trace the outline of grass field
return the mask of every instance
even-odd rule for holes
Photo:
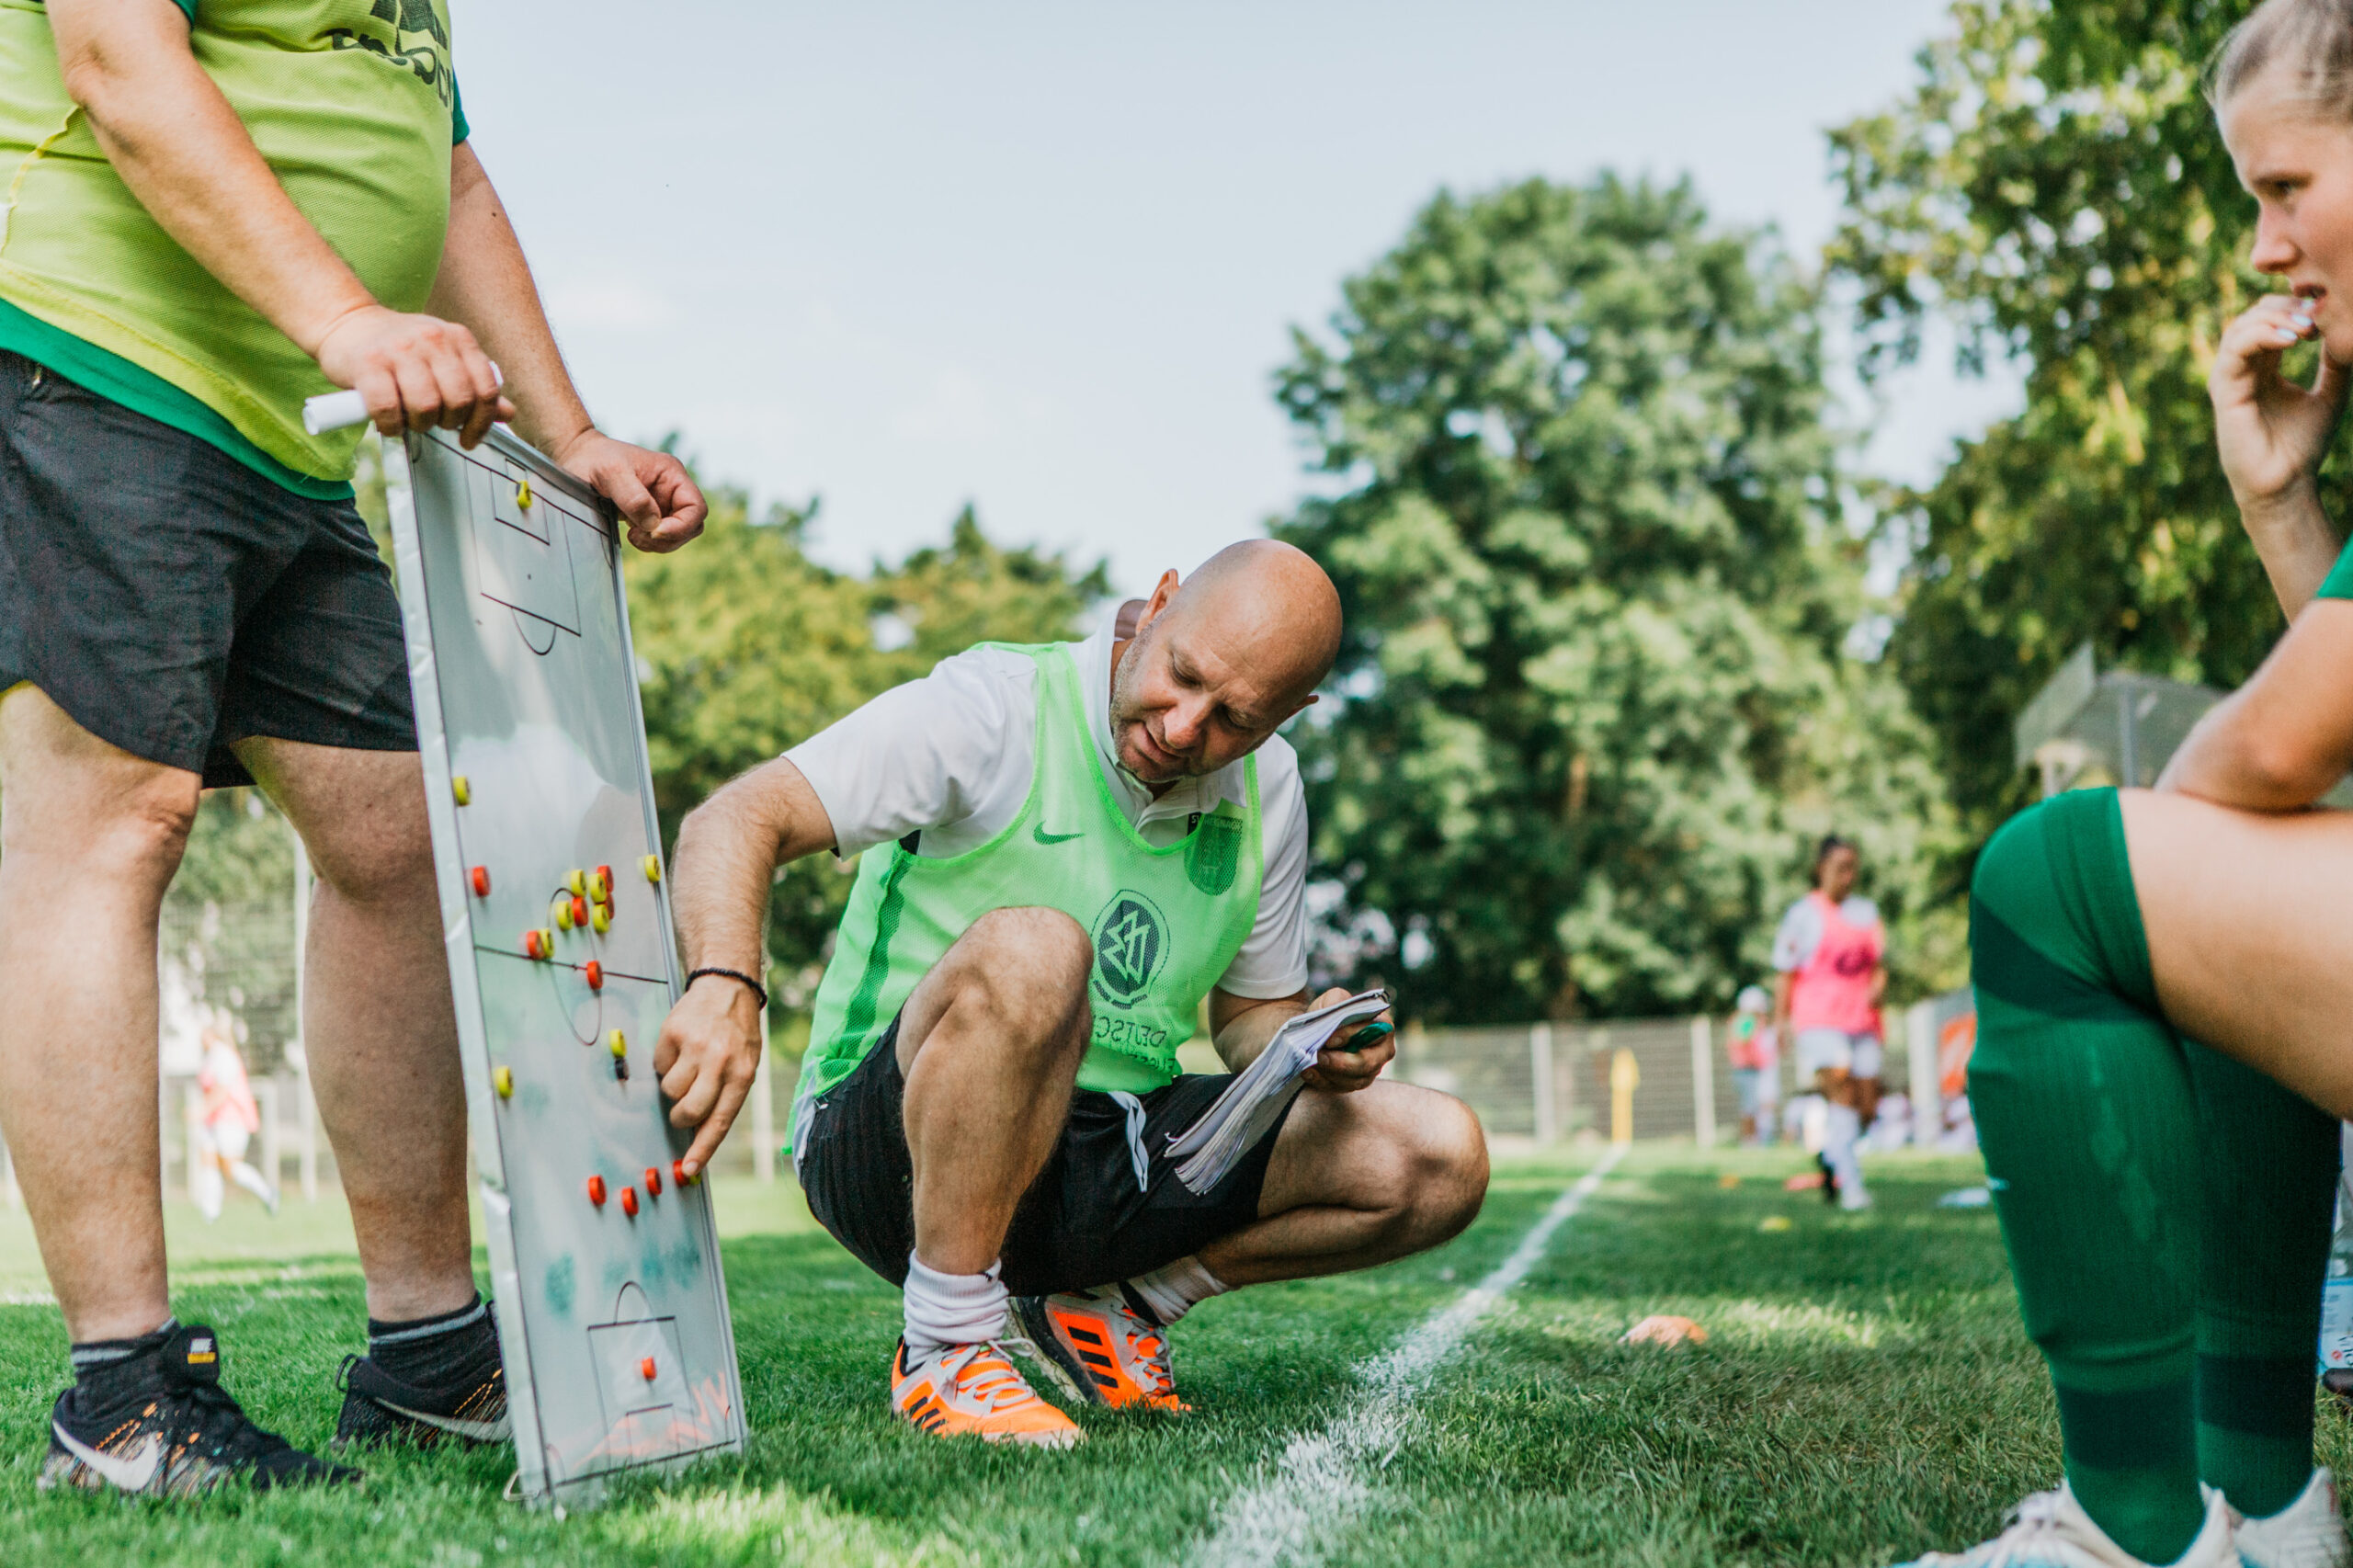
[[[1878,1210],[1847,1218],[1779,1185],[1798,1157],[1697,1154],[1640,1149],[1605,1181],[1530,1274],[1435,1372],[1392,1449],[1354,1468],[1355,1520],[1320,1543],[1326,1564],[1875,1564],[1984,1537],[2019,1494],[2056,1474],[2056,1420],[2015,1310],[1991,1214],[1934,1207],[1941,1191],[1976,1179],[1974,1162],[1890,1156],[1872,1166]],[[223,1496],[195,1506],[39,1496],[32,1486],[64,1348],[54,1308],[36,1302],[21,1232],[1,1230],[0,1321],[0,1562],[33,1563],[1176,1563],[1195,1560],[1228,1497],[1265,1478],[1289,1442],[1346,1415],[1362,1390],[1351,1372],[1492,1269],[1592,1156],[1505,1161],[1479,1224],[1446,1250],[1370,1275],[1240,1292],[1203,1306],[1175,1335],[1190,1418],[1082,1414],[1092,1441],[1060,1456],[938,1442],[890,1420],[881,1397],[898,1299],[806,1222],[785,1187],[719,1191],[754,1439],[749,1454],[561,1521],[501,1500],[512,1463],[500,1454],[376,1458],[356,1493]],[[185,1240],[178,1309],[223,1331],[231,1384],[261,1421],[308,1445],[324,1440],[334,1422],[333,1369],[359,1336],[360,1279],[333,1220],[295,1215],[275,1231],[251,1210]],[[1620,1346],[1625,1328],[1658,1311],[1692,1316],[1711,1332],[1707,1345],[1669,1351]],[[2322,1420],[2326,1457],[2347,1457],[2347,1424],[2332,1412]],[[277,1234],[298,1255],[267,1256]]]

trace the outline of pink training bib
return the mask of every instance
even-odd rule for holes
[[[1855,1035],[1874,1030],[1876,1012],[1870,994],[1871,975],[1882,959],[1885,942],[1880,925],[1856,926],[1846,919],[1839,906],[1817,890],[1809,894],[1823,922],[1822,937],[1810,958],[1794,974],[1791,1002],[1791,1026],[1794,1030],[1836,1029]]]

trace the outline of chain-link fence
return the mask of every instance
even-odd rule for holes
[[[1711,1144],[1737,1132],[1738,1101],[1726,1047],[1730,1020],[1702,1015],[1637,1020],[1431,1029],[1409,1023],[1399,1038],[1396,1076],[1459,1096],[1476,1111],[1491,1137],[1549,1143],[1583,1135],[1643,1140],[1682,1137]],[[1944,1127],[1938,1099],[1957,1093],[1967,1056],[1948,1063],[1957,1021],[1972,1014],[1966,991],[1917,1005],[1893,1022],[1882,1081],[1887,1090],[1909,1096],[1920,1142],[1927,1142]],[[1783,1101],[1802,1091],[1785,1051],[1779,1070]]]

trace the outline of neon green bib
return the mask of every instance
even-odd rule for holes
[[[1177,844],[1154,847],[1138,834],[1111,795],[1089,727],[1076,665],[1067,644],[1006,649],[1029,655],[1038,665],[1036,759],[1030,790],[1016,820],[987,844],[954,858],[928,858],[897,846],[867,851],[818,994],[797,1098],[823,1092],[847,1076],[874,1047],[916,984],[973,922],[995,908],[1059,908],[1092,935],[1096,956],[1089,988],[1094,1033],[1077,1079],[1081,1088],[1143,1092],[1176,1078],[1177,1047],[1192,1035],[1199,1005],[1233,960],[1255,923],[1265,866],[1255,758],[1245,763],[1245,806],[1222,802]]]
[[[0,301],[13,308],[5,325],[10,346],[48,362],[54,347],[88,344],[99,374],[79,362],[51,368],[205,439],[308,494],[334,494],[350,475],[363,430],[310,436],[300,422],[303,399],[334,389],[313,362],[270,323],[219,282],[163,230],[119,176],[63,85],[46,8],[31,0],[0,0],[0,178],[6,181],[0,226]],[[438,274],[448,222],[456,106],[447,0],[178,0],[189,15],[193,56],[225,97],[290,199],[380,301],[398,311],[422,310]],[[161,382],[216,418],[189,418]]]

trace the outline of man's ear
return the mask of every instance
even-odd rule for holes
[[[1167,608],[1180,586],[1178,574],[1173,568],[1165,571],[1136,619],[1132,635],[1139,635]]]

